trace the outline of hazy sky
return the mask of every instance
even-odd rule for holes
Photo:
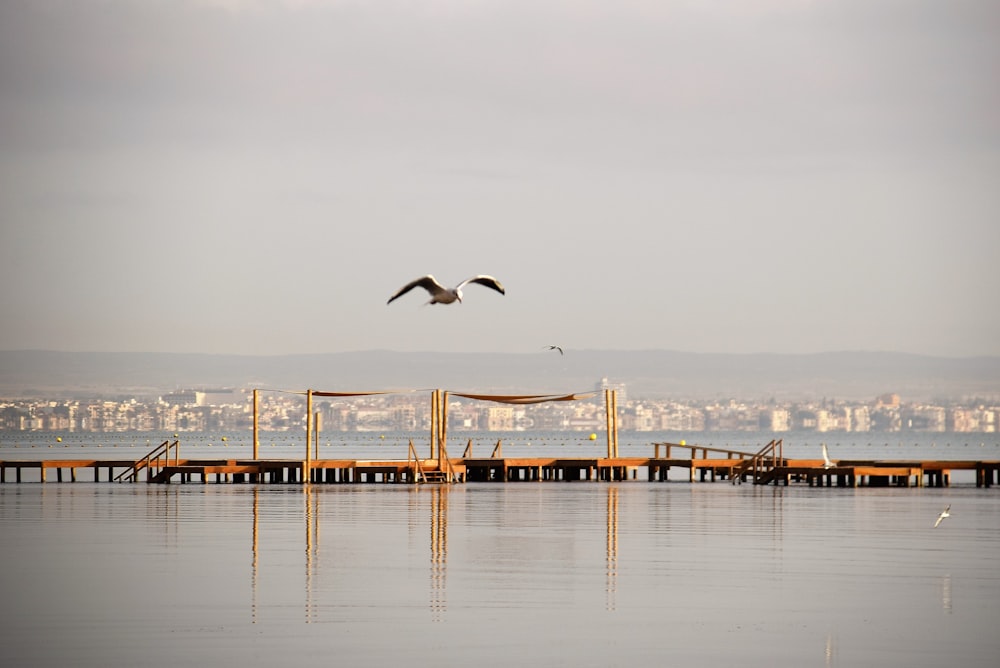
[[[375,349],[541,353],[541,346],[727,352],[893,351],[959,356],[1000,353],[1000,3],[955,0],[531,1],[2,0],[0,21],[0,349],[277,354]],[[397,287],[426,272],[451,285],[475,273],[495,274],[507,288],[506,296],[472,285],[462,305],[424,307],[423,292],[385,303]]]

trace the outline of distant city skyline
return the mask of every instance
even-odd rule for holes
[[[182,388],[207,389],[230,388],[338,391],[421,392],[429,388],[486,394],[566,394],[592,391],[596,387],[627,387],[630,397],[649,399],[688,398],[762,400],[834,399],[864,401],[888,392],[898,393],[905,401],[948,402],[973,400],[1000,401],[1000,357],[952,358],[905,355],[897,353],[836,353],[812,355],[706,355],[668,351],[568,351],[564,356],[541,350],[529,354],[465,353],[397,353],[385,351],[313,355],[259,357],[227,355],[130,353],[0,352],[0,399],[37,397],[55,399],[94,396],[153,397]]]
[[[375,350],[528,353],[555,344],[567,351],[664,349],[700,353],[803,353],[881,351],[955,357],[1000,356],[997,250],[1000,245],[1000,4],[978,0],[909,0],[706,3],[672,1],[352,3],[339,0],[188,0],[181,2],[7,0],[0,10],[0,349],[274,355]],[[507,294],[470,290],[464,304],[424,307],[422,294],[385,302],[400,285],[429,272],[449,286],[481,272],[498,277]]]
[[[1000,430],[1000,403],[966,402],[951,403],[903,402],[897,394],[886,394],[864,402],[839,400],[766,402],[738,400],[718,401],[626,399],[625,387],[619,387],[618,428],[623,431],[640,432],[667,431],[710,432],[717,431],[851,433],[943,432],[997,434]],[[219,432],[253,429],[253,394],[247,391],[209,392],[186,390],[166,394],[154,400],[121,399],[37,400],[0,400],[0,432]],[[454,432],[542,431],[598,431],[606,428],[607,417],[602,394],[591,398],[529,405],[514,405],[482,400],[466,400],[456,397],[449,400],[448,429]],[[313,407],[325,432],[426,431],[430,426],[430,406],[427,398],[401,394],[315,399]],[[286,393],[260,392],[257,409],[259,428],[264,431],[293,432],[305,430],[306,399]]]

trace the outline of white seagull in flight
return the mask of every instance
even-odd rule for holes
[[[462,288],[469,283],[476,283],[490,288],[504,295],[505,290],[501,283],[494,277],[486,275],[477,275],[462,282],[454,288],[447,288],[441,285],[432,275],[428,274],[412,281],[401,288],[388,299],[387,305],[416,287],[424,288],[430,294],[431,298],[427,304],[450,304],[457,301],[462,302]]]
[[[935,529],[945,518],[950,517],[950,503],[941,513],[935,521],[934,525]]]
[[[824,468],[828,469],[836,467],[838,465],[829,459],[827,448],[825,443],[822,443],[822,451],[824,462]]]
[[[555,345],[550,345],[546,346],[548,350],[557,350],[562,356],[564,353],[563,349],[559,346]]]

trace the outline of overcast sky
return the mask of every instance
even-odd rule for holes
[[[281,354],[377,349],[540,353],[542,347],[793,353],[859,350],[962,356],[1000,353],[1000,3],[956,0],[531,1],[3,0],[0,11],[0,349]],[[470,285],[462,305],[425,307],[422,291],[385,304],[397,287],[426,272],[451,285],[477,273],[493,274],[508,288],[506,296]]]

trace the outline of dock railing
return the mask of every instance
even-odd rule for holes
[[[784,464],[783,451],[783,439],[773,439],[752,457],[751,461],[754,483],[760,483],[764,477],[768,476],[779,466]],[[752,469],[750,468],[743,468],[737,476],[734,471],[733,482],[741,481],[743,476]]]
[[[715,459],[722,461],[729,460],[738,460],[730,469],[729,474],[733,483],[740,482],[748,473],[753,472],[755,482],[775,468],[782,460],[782,439],[772,440],[755,453],[750,453],[723,448],[699,445],[690,445],[683,443],[654,443],[654,459],[661,459],[661,446],[666,460],[671,460],[672,450],[679,448],[690,453],[692,466],[696,460],[701,463],[710,462]],[[724,459],[720,456],[714,455],[725,455]]]
[[[456,482],[457,474],[445,447],[444,443],[439,443],[440,453],[440,468],[425,470],[411,439],[408,448],[408,465],[414,473],[413,483],[442,482]]]
[[[490,458],[492,459],[499,458],[503,458],[502,443],[502,439],[498,440],[491,453]],[[473,457],[473,441],[470,437],[461,458],[464,459],[469,459]]]
[[[441,456],[440,461],[443,467],[447,482],[452,483],[456,481],[456,473],[449,456],[447,452],[446,446],[442,443],[440,447],[441,449]]]
[[[412,439],[409,440],[407,461],[409,466],[411,466],[414,473],[414,482],[418,483],[424,481],[424,473]]]
[[[660,459],[661,446],[665,447],[665,459],[671,459],[671,451],[675,448],[680,448],[686,451],[690,452],[690,459],[712,459],[708,453],[713,453],[724,454],[726,459],[739,459],[743,461],[749,461],[754,455],[750,453],[710,446],[692,445],[682,443],[654,442],[654,459]],[[700,451],[701,457],[697,456]]]
[[[142,458],[134,462],[132,466],[114,478],[115,482],[137,482],[139,472],[143,470],[147,471],[147,482],[151,481],[154,476],[163,468],[170,465],[171,457],[171,450],[173,450],[173,461],[176,466],[179,460],[179,439],[172,442],[166,440],[148,453]]]

